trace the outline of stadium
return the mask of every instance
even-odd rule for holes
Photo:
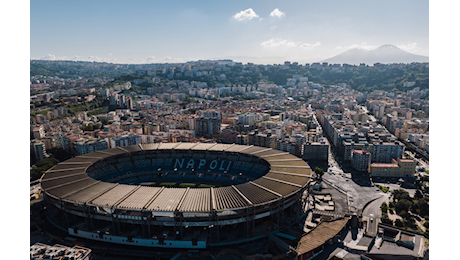
[[[311,178],[311,169],[303,160],[293,155],[270,148],[230,144],[202,143],[155,143],[113,148],[75,157],[60,163],[46,172],[41,180],[46,206],[46,213],[49,221],[70,235],[91,240],[120,244],[160,248],[175,248],[194,249],[230,245],[261,239],[276,231],[298,222],[303,213],[304,202],[303,197]]]

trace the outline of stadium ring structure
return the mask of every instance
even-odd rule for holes
[[[50,222],[74,236],[94,240],[120,244],[162,248],[202,248],[241,243],[266,237],[269,233],[282,229],[298,220],[303,213],[303,195],[311,178],[311,170],[307,163],[293,155],[270,148],[231,144],[201,143],[153,143],[107,149],[75,157],[60,163],[46,172],[41,180],[46,206],[46,214]]]

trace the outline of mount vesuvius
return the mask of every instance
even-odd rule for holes
[[[332,64],[336,63],[341,64],[352,64],[359,65],[360,63],[364,63],[370,65],[377,63],[401,63],[424,62],[428,62],[430,57],[426,56],[418,55],[407,52],[393,45],[387,44],[379,47],[373,50],[367,50],[355,48],[347,51],[340,54],[324,60],[321,62],[327,62]]]

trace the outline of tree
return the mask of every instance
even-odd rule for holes
[[[414,196],[415,199],[419,199],[423,198],[423,196],[422,192],[418,189],[417,189]]]
[[[403,219],[407,219],[410,215],[404,210],[400,211],[398,215],[402,217]]]
[[[315,167],[314,171],[316,175],[320,180],[324,174],[324,170],[322,168],[316,167]]]
[[[394,190],[392,193],[393,196],[395,200],[396,201],[403,200],[401,199],[411,200],[410,196],[408,192],[402,189],[397,189],[399,190]]]
[[[393,225],[393,221],[390,219],[389,218],[387,214],[383,214],[381,219],[382,223],[390,225]]]
[[[104,125],[108,125],[109,124],[109,120],[107,118],[103,117],[101,118],[100,119],[100,120],[103,126]]]
[[[417,200],[412,206],[411,208],[412,212],[416,213],[422,216],[426,216],[429,215],[429,204],[427,199],[426,198],[422,198],[422,199]]]
[[[56,159],[60,162],[64,161],[71,158],[72,157],[70,153],[61,148],[50,148],[52,149],[47,149],[47,153],[50,154],[51,154],[52,157]]]
[[[429,229],[429,221],[425,221],[423,225],[425,228]]]
[[[34,179],[38,177],[38,178],[43,174],[49,169],[58,163],[60,161],[55,158],[46,158],[41,160],[35,165],[35,167],[30,170],[30,174]]]
[[[415,221],[413,217],[409,217],[408,219],[404,221],[404,225],[407,227],[408,227],[412,229],[416,229],[416,225]]]
[[[395,205],[395,209],[398,213],[404,210],[405,212],[409,211],[412,205],[412,202],[406,199],[401,199],[403,200],[399,200]]]
[[[404,224],[400,219],[396,219],[395,222],[395,226],[399,227],[403,227],[404,225]]]
[[[387,202],[383,202],[381,205],[381,207],[380,207],[382,212],[387,212],[388,211],[388,207],[386,203]]]

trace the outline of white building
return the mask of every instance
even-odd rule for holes
[[[110,138],[110,148],[121,147],[129,146],[139,144],[141,143],[141,137],[138,135],[128,135],[130,134],[126,135],[118,136],[114,138]]]
[[[243,124],[246,125],[251,125],[256,122],[269,120],[270,119],[270,115],[269,114],[253,113],[246,113],[244,114],[239,116],[238,118],[238,122]]]
[[[95,140],[83,140],[75,142],[73,145],[76,152],[76,155],[81,155],[101,150],[109,149],[108,144],[105,140],[97,139]]]
[[[35,139],[42,139],[45,135],[45,133],[43,125],[42,125],[38,127],[35,127],[33,130],[33,135]]]

